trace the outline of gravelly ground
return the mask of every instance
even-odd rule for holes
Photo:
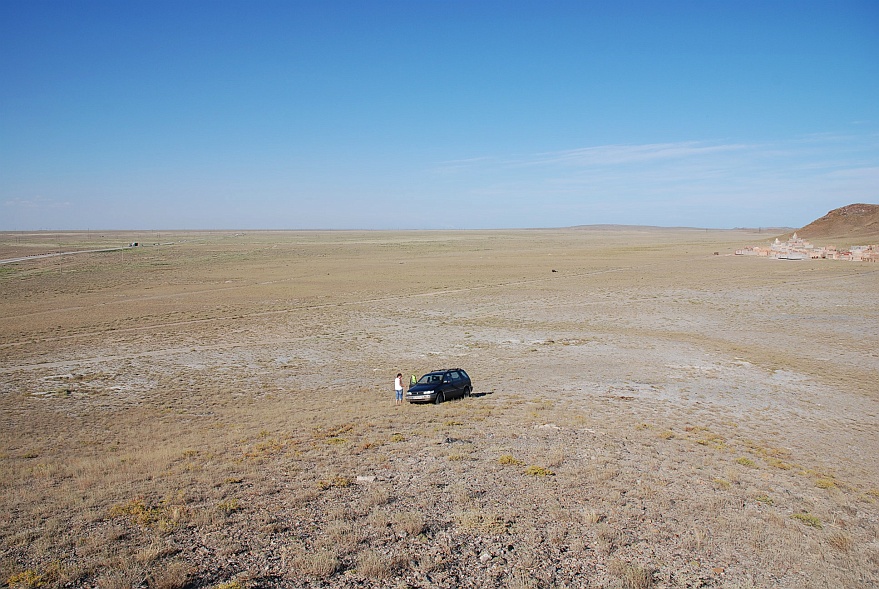
[[[62,270],[50,260],[16,265],[0,274],[0,402],[2,409],[0,572],[9,585],[201,587],[871,587],[879,583],[879,436],[879,309],[875,304],[879,273],[872,265],[837,262],[788,263],[727,255],[763,236],[742,232],[563,232],[189,234],[177,236],[174,245],[109,255],[80,255]],[[392,376],[454,365],[466,368],[475,381],[476,396],[438,406],[392,406]]]

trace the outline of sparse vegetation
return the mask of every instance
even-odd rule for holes
[[[836,488],[837,485],[833,479],[826,477],[819,477],[815,482],[816,487],[823,489],[831,489]]]
[[[498,460],[499,463],[503,465],[508,465],[519,466],[524,465],[524,462],[520,460],[509,454],[506,454],[501,456]]]
[[[792,518],[808,526],[820,529],[824,527],[821,521],[818,517],[808,513],[796,513],[791,516]]]
[[[331,550],[325,549],[319,549],[314,551],[310,551],[302,553],[295,557],[292,563],[292,569],[296,574],[325,579],[331,576],[338,569],[339,565],[338,557]]]
[[[537,476],[541,477],[546,476],[551,476],[555,474],[554,472],[544,467],[536,465],[530,465],[525,469],[524,474],[531,476]]]
[[[611,573],[619,579],[624,589],[649,589],[653,584],[652,580],[653,576],[652,570],[639,564],[633,563],[628,563],[615,559],[611,559],[609,568]]]
[[[739,232],[652,232],[534,231],[530,232],[326,233],[179,234],[173,246],[126,252],[126,259],[73,257],[62,276],[37,262],[0,273],[0,410],[7,418],[0,434],[0,583],[11,587],[182,588],[244,589],[263,586],[394,587],[408,583],[443,586],[576,587],[583,583],[616,589],[659,586],[861,586],[879,583],[874,552],[879,506],[874,460],[879,444],[869,417],[875,409],[876,358],[861,352],[875,347],[876,311],[863,303],[863,293],[879,289],[879,274],[855,266],[768,264],[698,252],[734,251]],[[456,365],[466,368],[477,386],[473,397],[436,406],[394,405],[387,389],[393,375]],[[545,271],[550,254],[559,274]],[[385,280],[404,269],[406,280]],[[770,295],[784,284],[784,300]],[[857,453],[846,445],[857,434]]]
[[[420,534],[424,529],[424,523],[423,516],[418,512],[400,512],[393,515],[392,519],[394,527],[400,532],[413,536]]]
[[[393,559],[377,550],[368,550],[361,553],[357,556],[357,572],[363,576],[375,579],[386,579],[391,576],[394,570],[394,563]]]

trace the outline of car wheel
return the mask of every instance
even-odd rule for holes
[[[469,386],[465,387],[464,394],[465,397],[470,397],[472,392],[472,386],[467,385]]]
[[[434,404],[439,404],[443,402],[444,400],[444,395],[442,392],[438,392],[434,400]]]

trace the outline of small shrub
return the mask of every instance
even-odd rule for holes
[[[187,584],[188,578],[191,573],[191,567],[186,563],[179,561],[175,561],[164,566],[155,568],[155,570],[148,579],[148,584],[151,589],[181,589]]]
[[[399,532],[405,533],[411,536],[416,536],[422,532],[425,526],[423,518],[418,512],[403,512],[394,514],[393,519],[394,528]]]
[[[269,438],[264,441],[256,443],[249,449],[244,452],[244,457],[251,459],[262,459],[281,452],[285,449],[285,444],[283,440],[279,439],[273,439]]]
[[[731,483],[728,481],[724,479],[720,478],[714,478],[713,481],[720,489],[728,489],[731,487]]]
[[[529,576],[523,572],[518,572],[507,582],[507,589],[537,589],[539,585],[537,580]]]
[[[815,485],[819,488],[824,489],[829,489],[836,488],[837,485],[833,479],[827,477],[817,478]]]
[[[652,586],[653,570],[637,564],[627,563],[614,559],[609,563],[609,572],[620,580],[624,589],[648,589]]]
[[[796,513],[790,516],[799,521],[805,525],[815,528],[819,529],[823,529],[823,524],[819,518],[813,515],[806,513]]]
[[[327,578],[333,575],[339,569],[339,561],[337,555],[329,550],[321,549],[314,551],[301,554],[292,563],[294,570],[300,574],[321,578]]]
[[[602,521],[605,517],[600,513],[593,509],[583,510],[583,521],[588,524],[596,524]]]
[[[26,570],[12,575],[5,581],[10,588],[19,589],[30,589],[44,586],[46,582],[42,575],[31,569]]]
[[[503,465],[510,465],[519,466],[524,465],[524,462],[516,458],[511,455],[502,455],[498,460],[499,463]]]
[[[162,518],[162,511],[160,508],[147,506],[146,502],[141,498],[131,500],[127,503],[114,505],[110,510],[109,514],[111,518],[126,517],[133,523],[143,526],[154,524]]]
[[[736,460],[736,464],[737,463],[744,466],[751,467],[755,467],[756,463],[752,460],[746,457],[741,457],[737,459]]]
[[[506,525],[503,519],[496,513],[477,508],[459,513],[455,517],[457,526],[462,530],[469,531],[476,531],[485,534],[498,534],[506,531]]]
[[[701,445],[711,447],[720,450],[725,450],[727,447],[724,438],[717,434],[707,431],[701,439],[697,440],[697,443]]]
[[[854,547],[854,542],[850,536],[843,532],[837,532],[828,537],[828,544],[835,549],[841,552],[850,552]]]
[[[391,559],[374,550],[369,550],[359,554],[357,558],[357,572],[364,576],[375,579],[385,579],[391,576],[393,571],[394,565]]]
[[[391,498],[390,490],[384,486],[374,486],[369,488],[369,489],[365,495],[363,501],[366,507],[384,505],[390,502]]]
[[[596,526],[596,546],[606,554],[610,554],[618,545],[621,539],[621,535],[619,531],[612,527],[604,523],[601,523]]]
[[[406,441],[406,438],[400,433],[393,433],[390,438],[391,442],[402,442]]]
[[[128,589],[132,587],[142,587],[146,576],[143,567],[130,564],[123,564],[117,568],[111,568],[103,573],[97,579],[96,585],[98,589]]]
[[[552,476],[556,473],[548,469],[537,465],[530,465],[525,469],[524,474],[531,476]]]
[[[318,486],[322,491],[333,487],[340,488],[344,488],[349,486],[354,483],[352,479],[343,475],[336,475],[330,479],[323,479],[318,481]]]
[[[761,503],[763,503],[767,505],[773,505],[774,503],[773,499],[770,496],[766,495],[759,495],[755,497],[755,500]]]
[[[791,470],[793,466],[791,464],[774,457],[768,457],[764,460],[771,466],[784,470]]]
[[[221,501],[217,505],[217,510],[222,513],[227,514],[227,515],[239,510],[241,508],[239,502],[237,498],[232,498]]]
[[[349,521],[334,521],[325,527],[323,535],[317,539],[317,545],[332,551],[337,554],[347,553],[354,551],[364,537],[362,528],[356,527]]]

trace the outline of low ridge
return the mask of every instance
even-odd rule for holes
[[[865,245],[879,242],[879,205],[871,204],[856,203],[832,210],[822,217],[797,230],[798,236],[813,241],[829,242],[835,240],[845,240],[841,245],[861,244]]]

